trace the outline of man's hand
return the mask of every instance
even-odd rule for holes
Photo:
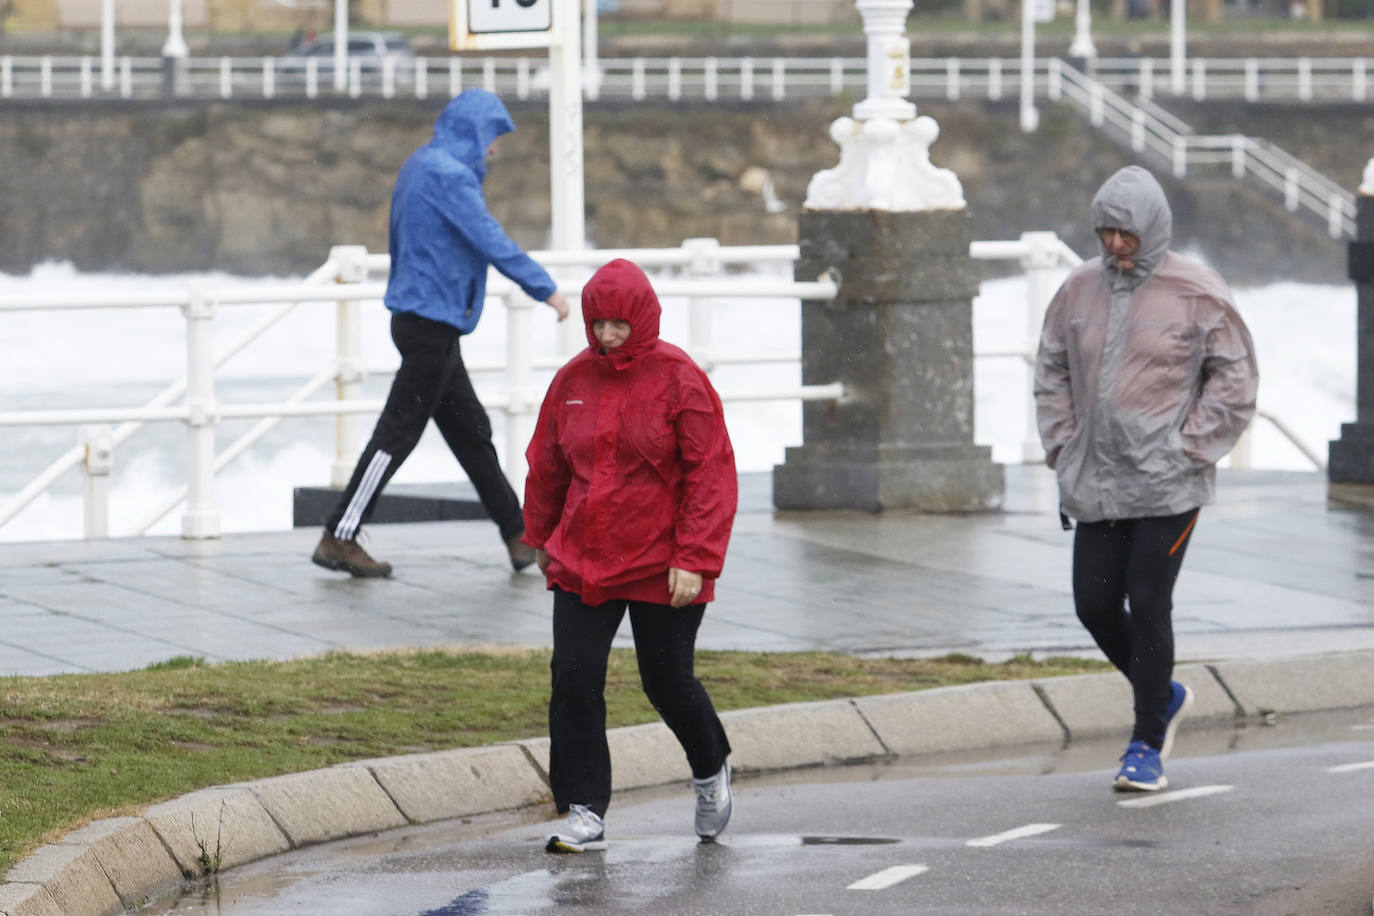
[[[570,313],[570,307],[565,297],[559,292],[555,292],[545,302],[557,312],[559,322],[567,319]]]
[[[680,608],[694,603],[701,591],[703,580],[702,575],[671,566],[668,571],[668,586],[670,593],[670,605],[674,608]]]
[[[536,565],[542,574],[546,574],[550,563],[549,555],[546,550],[542,548],[538,548],[535,552]]]

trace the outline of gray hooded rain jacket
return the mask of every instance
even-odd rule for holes
[[[1094,226],[1127,230],[1141,239],[1133,269],[1123,273],[1109,253],[1087,261],[1070,274],[1048,307],[1037,356],[1034,389],[1039,430],[1049,466],[1056,470],[1063,513],[1084,522],[1175,515],[1214,501],[1215,464],[1232,449],[1254,414],[1259,374],[1251,338],[1221,277],[1202,264],[1168,250],[1173,218],[1162,188],[1147,170],[1131,165],[1107,179],[1091,203]]]

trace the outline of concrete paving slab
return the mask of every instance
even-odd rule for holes
[[[61,838],[59,845],[85,846],[90,848],[126,909],[135,909],[157,891],[177,884],[183,878],[180,868],[147,821],[134,817],[117,817],[98,821],[70,833]]]
[[[238,785],[253,793],[295,847],[402,826],[408,821],[367,769],[338,767],[270,778]]]
[[[1312,656],[1283,660],[1223,661],[1215,665],[1218,674],[1248,714],[1271,711],[1280,713],[1355,707],[1374,703],[1374,652],[1365,651]]]
[[[534,765],[519,745],[507,744],[497,746],[408,755],[399,757],[351,762],[340,766],[366,768],[405,817],[412,823],[423,823],[550,802],[552,798],[541,769]]]
[[[0,883],[0,913],[4,916],[65,916],[51,896],[42,885],[31,883]]]
[[[12,867],[6,875],[8,881],[41,884],[47,891],[61,913],[76,916],[123,913],[124,906],[90,847],[71,845],[50,845],[42,847]]]
[[[901,694],[858,698],[853,702],[891,754],[906,755],[973,749],[1033,742],[1063,742],[1065,732],[1029,683],[1008,682],[995,684],[975,684]]]
[[[290,850],[291,843],[260,802],[251,792],[242,788],[217,788],[198,791],[148,808],[143,815],[176,860],[181,872],[188,877],[199,877],[218,870],[230,868]]]
[[[851,702],[846,700],[792,704],[723,713],[721,718],[732,747],[731,761],[737,771],[791,768],[886,756],[887,751]]]

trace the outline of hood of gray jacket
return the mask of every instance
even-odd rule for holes
[[[1128,274],[1137,283],[1153,272],[1169,247],[1172,235],[1172,213],[1163,189],[1153,175],[1143,168],[1132,165],[1119,170],[1104,182],[1090,204],[1094,228],[1112,228],[1131,233],[1141,240],[1134,267]],[[1109,270],[1119,270],[1114,258],[1098,240],[1104,267]]]

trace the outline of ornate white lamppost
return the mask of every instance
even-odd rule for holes
[[[819,172],[811,180],[804,206],[809,209],[832,210],[870,209],[904,211],[935,209],[962,209],[965,205],[961,184],[952,171],[931,165],[929,148],[940,132],[933,118],[916,115],[916,106],[905,97],[910,89],[910,46],[905,34],[905,22],[913,0],[856,0],[867,39],[867,97],[853,106],[853,117],[841,117],[830,125],[830,135],[842,149],[837,167]]]
[[[1086,63],[1094,59],[1097,54],[1090,32],[1091,26],[1091,17],[1089,0],[1077,0],[1075,19],[1075,32],[1068,51],[1069,58],[1080,59]]]

